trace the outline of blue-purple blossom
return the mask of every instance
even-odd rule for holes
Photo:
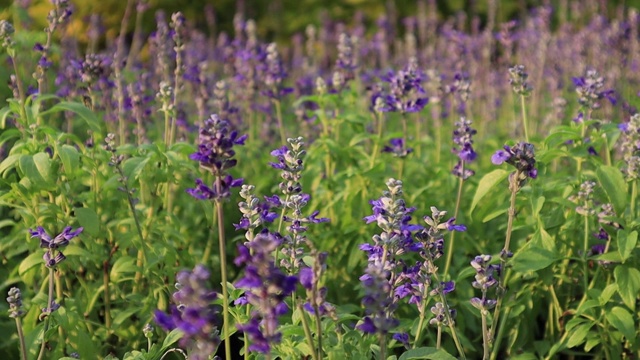
[[[13,318],[17,318],[22,317],[25,313],[22,302],[22,297],[20,289],[16,287],[12,287],[9,291],[6,299],[9,305],[9,317]]]
[[[385,111],[399,112],[403,114],[417,112],[421,111],[428,103],[428,99],[425,94],[422,84],[425,76],[417,68],[417,61],[415,58],[410,60],[408,66],[404,69],[396,72],[390,71],[381,79],[389,84],[389,89],[386,95],[381,94],[376,96],[383,96],[386,104]],[[371,100],[375,103],[375,98]]]
[[[244,332],[249,338],[249,351],[254,351],[266,354],[270,352],[272,344],[279,343],[282,335],[278,330],[278,318],[289,310],[284,300],[295,291],[298,280],[296,276],[285,275],[275,264],[272,254],[282,242],[282,237],[264,230],[245,245],[238,246],[240,255],[234,261],[237,266],[245,265],[244,276],[236,282],[236,286],[246,290],[242,301],[236,302],[236,306],[244,303],[252,305],[251,320],[245,324],[238,325],[238,329]]]
[[[393,138],[389,141],[389,145],[385,145],[382,150],[382,152],[390,153],[396,157],[403,158],[414,151],[411,147],[406,147],[404,138]]]
[[[535,179],[537,176],[537,170],[535,166],[536,163],[533,145],[525,142],[520,142],[512,147],[505,145],[503,150],[498,150],[491,158],[494,165],[499,165],[505,162],[515,167],[518,173],[519,177],[518,181],[521,182],[528,178]]]
[[[178,343],[189,351],[189,359],[200,360],[207,360],[210,355],[214,354],[220,342],[217,311],[212,302],[217,298],[217,294],[208,288],[210,273],[203,265],[198,265],[191,271],[182,271],[176,275],[176,291],[173,295],[173,299],[176,305],[171,305],[169,314],[156,309],[154,318],[156,323],[165,330],[170,331],[177,328],[184,334]]]
[[[490,264],[492,257],[489,255],[481,255],[476,257],[471,261],[471,265],[476,272],[475,279],[472,283],[473,287],[482,291],[482,298],[473,297],[470,301],[473,306],[482,312],[485,312],[492,309],[496,304],[496,300],[488,298],[488,292],[489,290],[498,286],[498,279],[500,276],[501,270],[501,266],[497,264]]]
[[[456,127],[453,132],[453,140],[454,146],[452,152],[458,156],[458,160],[452,172],[456,176],[466,180],[466,179],[475,174],[475,171],[467,168],[468,163],[475,161],[477,154],[473,147],[473,141],[472,137],[478,132],[470,126],[472,122],[464,117],[461,117],[459,121],[455,123]]]
[[[205,199],[218,200],[230,197],[230,188],[240,186],[244,179],[235,179],[226,172],[237,164],[237,160],[233,159],[235,152],[233,149],[234,145],[244,145],[247,135],[239,136],[236,131],[230,131],[228,122],[221,119],[215,114],[208,118],[200,129],[198,151],[190,155],[191,159],[199,162],[201,167],[209,171],[216,179],[212,187],[205,185],[203,181],[199,179],[196,180],[196,188],[188,189],[187,192],[198,199]]]
[[[604,84],[604,79],[596,70],[587,70],[583,77],[575,77],[571,79],[576,87],[576,91],[579,97],[578,101],[583,106],[591,110],[599,108],[600,106],[599,100],[605,98],[610,101],[613,106],[617,103],[614,90],[611,89],[603,90]]]
[[[630,117],[628,122],[619,124],[618,127],[622,133],[621,138],[620,150],[624,163],[622,170],[627,181],[631,181],[640,178],[640,113],[637,113]]]
[[[82,226],[74,230],[69,226],[64,228],[63,232],[53,238],[45,231],[43,227],[39,227],[34,230],[30,229],[30,233],[32,238],[36,237],[40,239],[40,247],[46,249],[43,258],[45,265],[50,268],[54,267],[66,259],[61,249],[69,244],[70,240],[79,235],[83,230]]]
[[[247,231],[246,236],[248,241],[255,230],[261,226],[273,222],[278,217],[277,213],[271,211],[272,205],[267,201],[262,201],[252,193],[256,188],[252,185],[242,185],[242,188],[238,194],[245,200],[238,204],[242,217],[238,224],[233,224],[236,230],[243,229]]]
[[[522,65],[515,65],[517,66],[510,67],[508,71],[510,77],[509,82],[514,92],[515,93],[522,96],[529,96],[533,89],[527,81],[528,75],[525,71],[525,67]]]
[[[400,258],[402,254],[420,252],[420,244],[414,241],[411,232],[423,229],[418,225],[409,224],[414,208],[407,208],[403,199],[402,181],[393,179],[389,179],[386,184],[388,190],[384,191],[382,197],[371,202],[373,214],[364,218],[367,223],[376,222],[382,231],[372,237],[373,243],[362,244],[359,248],[368,254],[368,265],[364,275],[359,278],[365,291],[365,295],[362,300],[367,315],[357,327],[361,330],[368,333],[376,333],[384,335],[390,332],[398,323],[393,314],[397,306],[398,300],[410,295],[412,301],[415,295],[411,286],[405,284],[416,280],[423,283],[416,275],[416,267],[406,267]]]

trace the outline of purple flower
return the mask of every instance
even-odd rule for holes
[[[71,227],[67,225],[62,232],[52,239],[44,229],[43,227],[39,227],[35,230],[30,229],[31,238],[36,237],[40,239],[40,247],[46,249],[43,258],[45,265],[50,268],[54,267],[66,259],[66,258],[60,249],[68,245],[71,239],[78,236],[83,230],[82,226],[75,230]]]
[[[534,151],[534,145],[524,142],[520,142],[512,147],[505,145],[503,150],[499,150],[492,156],[491,160],[495,165],[499,165],[505,162],[517,168],[519,178],[517,180],[521,183],[528,178],[535,179],[537,176],[537,170],[535,166],[536,161]]]
[[[210,274],[203,265],[198,265],[191,271],[182,271],[176,275],[176,286],[177,290],[173,295],[173,299],[177,306],[171,305],[169,315],[157,309],[154,315],[155,321],[159,326],[168,331],[179,328],[184,334],[179,343],[183,347],[188,349],[190,359],[205,360],[215,352],[220,342],[216,307],[211,303],[217,298],[217,294],[208,288]]]
[[[571,78],[574,84],[579,97],[579,103],[583,106],[592,110],[600,107],[599,99],[605,98],[610,101],[613,106],[618,102],[615,97],[615,93],[612,89],[606,90],[601,90],[604,86],[604,79],[596,70],[587,70],[583,77],[577,77]]]
[[[233,159],[234,154],[233,145],[244,145],[247,135],[239,136],[237,132],[229,130],[227,121],[222,120],[215,114],[208,118],[200,129],[198,151],[190,156],[191,159],[199,162],[201,167],[206,169],[212,173],[217,179],[217,183],[212,189],[203,184],[201,180],[196,180],[197,188],[187,190],[193,196],[199,199],[211,199],[218,200],[230,197],[230,188],[242,185],[242,179],[234,179],[227,173],[229,169],[235,166],[238,160]]]
[[[381,151],[384,152],[393,154],[393,156],[403,158],[414,151],[412,148],[405,147],[405,140],[402,138],[393,138],[389,141],[389,145],[385,145]]]
[[[253,310],[251,319],[247,324],[238,325],[238,329],[244,332],[250,339],[250,350],[266,354],[270,352],[271,344],[281,342],[281,333],[277,331],[279,317],[287,312],[286,298],[294,292],[298,281],[298,277],[285,275],[274,263],[272,254],[282,242],[282,238],[277,234],[272,234],[265,230],[245,245],[238,247],[240,255],[235,261],[236,265],[245,265],[244,276],[236,282],[236,287],[245,289],[246,304],[251,304]],[[249,248],[253,250],[253,256],[249,250]]]

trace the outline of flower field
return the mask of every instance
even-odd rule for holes
[[[500,2],[489,0],[486,18],[460,12],[449,18],[441,15],[434,0],[419,0],[414,15],[400,19],[390,10],[376,19],[359,13],[347,24],[325,16],[286,42],[269,42],[251,19],[236,13],[232,33],[196,24],[180,13],[155,12],[156,29],[145,34],[139,20],[150,11],[145,0],[126,0],[121,31],[110,37],[103,35],[98,18],[92,18],[82,42],[69,24],[75,13],[71,0],[51,0],[45,31],[33,26],[28,1],[15,1],[10,19],[0,20],[0,75],[9,86],[0,91],[0,289],[7,299],[0,304],[0,359],[61,359],[159,360],[164,359],[440,359],[636,359],[640,357],[640,265],[638,246],[638,186],[640,168],[640,13],[633,6],[608,7],[601,1],[545,1],[508,22],[496,22]]]

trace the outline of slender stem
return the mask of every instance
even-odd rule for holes
[[[489,333],[490,331],[487,326],[487,315],[488,315],[486,310],[482,310],[481,313],[482,328],[483,344],[483,360],[488,360],[490,355],[490,348]]]
[[[316,326],[316,335],[318,344],[317,349],[317,355],[319,359],[323,358],[323,354],[322,333],[322,326],[321,317],[318,305],[314,300],[313,306],[315,318]],[[317,291],[317,286],[314,286],[314,299],[318,298],[316,294]]]
[[[416,348],[420,340],[421,335],[424,324],[425,316],[426,299],[423,295],[423,299],[420,305],[419,313],[420,311],[420,313],[418,326],[415,338],[414,339],[413,347],[411,348]]]
[[[27,353],[25,339],[23,331],[22,324],[20,317],[16,317],[15,319],[20,345],[21,360],[27,360]]]
[[[297,307],[298,309],[301,313],[301,318],[303,326],[303,328],[308,345],[311,350],[311,354],[313,359],[315,360],[319,360],[318,356],[319,356],[314,349],[313,337],[311,333],[310,327],[308,321],[307,316],[303,308],[301,303],[298,303]]]
[[[398,173],[397,178],[398,180],[402,180],[403,173],[404,167],[404,160],[403,158],[399,158],[398,161],[399,162],[398,167]]]
[[[510,206],[508,212],[508,222],[506,234],[505,245],[502,251],[501,258],[501,268],[498,285],[498,289],[500,289],[494,313],[494,317],[492,323],[490,340],[493,341],[500,314],[503,299],[504,299],[506,291],[506,282],[507,276],[506,261],[509,250],[510,243],[513,227],[513,222],[515,217],[516,211],[515,205],[516,201],[516,196],[519,188],[516,182],[519,177],[519,172],[512,174],[514,183],[510,183],[511,196],[510,201]]]
[[[588,217],[584,215],[584,224],[583,247],[583,281],[586,293],[588,285],[588,261],[587,256],[588,258],[589,240],[589,224]]]
[[[637,189],[637,180],[633,180],[632,185],[631,199],[630,206],[631,218],[635,219],[636,218],[636,209]]]
[[[28,126],[26,113],[25,102],[25,94],[22,82],[19,76],[17,61],[16,57],[12,55],[11,60],[14,68],[16,83],[18,90],[19,99],[20,116],[26,125]]]
[[[450,231],[450,238],[448,247],[446,260],[443,274],[443,278],[447,277],[452,260],[454,245],[456,231]],[[456,204],[454,212],[454,218],[458,218],[461,200],[464,181],[465,164],[464,160],[461,160],[461,177],[459,178],[459,182],[457,195]]]
[[[384,334],[379,334],[380,350],[379,359],[381,360],[385,360],[386,358],[386,349],[387,345],[386,340],[386,335]]]
[[[50,322],[51,311],[53,303],[54,283],[54,269],[50,267],[49,270],[49,285],[47,305],[47,309],[46,309],[48,313],[45,319],[45,322],[43,332],[41,345],[37,360],[42,360],[44,355],[44,351],[46,346],[46,341],[45,336],[49,328]],[[52,259],[54,257],[52,253],[51,255]]]
[[[505,310],[505,316],[502,317],[497,336],[495,338],[495,342],[493,343],[491,355],[491,360],[496,360],[498,355],[504,332],[508,329],[505,325],[508,318],[509,313],[511,309],[507,307]],[[494,324],[496,320],[494,317]],[[496,328],[493,325],[492,328]]]
[[[525,139],[527,143],[530,143],[527,124],[527,119],[525,101],[525,96],[521,94],[520,98],[521,102],[521,107],[523,126],[525,135]]]
[[[104,294],[105,324],[107,332],[109,333],[111,329],[111,325],[110,302],[110,287],[109,260],[105,260],[103,263],[103,278]]]
[[[375,141],[371,159],[370,168],[374,168],[376,158],[379,151],[379,147],[381,142],[384,122],[384,117],[376,113],[375,117],[377,120],[377,137]]]
[[[285,145],[287,144],[285,128],[284,127],[282,116],[281,108],[281,104],[279,100],[278,99],[274,99],[273,101],[276,108],[276,114],[280,135],[282,144]]]
[[[611,156],[609,147],[608,138],[605,132],[604,137],[604,145],[606,164],[609,166],[613,165],[612,164]]]
[[[211,255],[212,248],[214,243],[213,236],[215,236],[215,234],[212,230],[211,233],[210,231],[211,237],[207,243],[206,247],[205,248],[201,262],[206,263],[210,257]],[[217,216],[217,207],[213,205],[212,216],[212,221],[215,225],[215,220]]]
[[[439,324],[437,328],[437,336],[436,345],[436,349],[440,349],[441,348],[442,332],[442,325]]]
[[[225,359],[231,359],[231,349],[229,327],[229,303],[227,281],[227,269],[225,235],[223,226],[224,222],[224,217],[222,205],[222,200],[216,200],[218,233],[220,257],[220,265],[222,286],[223,298],[223,334],[225,346]],[[219,176],[216,179],[217,194],[221,192],[222,180]]]

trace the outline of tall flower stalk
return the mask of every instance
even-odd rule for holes
[[[22,297],[20,289],[16,287],[13,287],[9,290],[7,299],[6,299],[9,304],[9,317],[13,318],[15,319],[16,327],[20,344],[20,348],[21,360],[27,360],[27,352],[25,340],[21,319],[22,316],[24,316],[25,312],[22,306]]]
[[[507,276],[506,273],[506,266],[508,259],[514,255],[510,250],[510,245],[513,227],[513,222],[516,215],[516,198],[517,194],[525,184],[527,179],[533,179],[537,178],[537,170],[535,166],[534,145],[524,142],[520,142],[512,147],[505,145],[503,150],[499,150],[492,156],[491,160],[496,166],[506,162],[517,169],[509,175],[510,205],[508,211],[508,221],[504,246],[500,254],[500,272],[498,280],[498,297],[495,309],[489,342],[493,342],[499,318],[502,302],[505,297]]]
[[[250,341],[248,347],[245,351],[253,351],[264,354],[267,360],[271,359],[271,353],[272,345],[280,342],[283,336],[278,330],[278,318],[289,311],[285,299],[295,292],[296,284],[298,280],[296,276],[284,274],[276,265],[272,255],[282,241],[282,237],[264,230],[244,245],[238,247],[239,255],[235,260],[236,265],[245,265],[245,274],[235,285],[246,290],[245,295],[236,300],[236,305],[243,305],[250,304],[252,308],[251,317],[248,323],[238,325],[238,329],[244,332]]]
[[[229,123],[214,114],[205,121],[199,132],[199,138],[198,151],[190,156],[191,159],[199,162],[201,167],[212,174],[214,178],[213,186],[207,186],[202,179],[196,179],[196,187],[186,191],[197,199],[214,201],[217,221],[214,217],[214,226],[217,226],[223,301],[223,337],[225,345],[225,352],[226,358],[230,359],[231,355],[229,323],[229,298],[227,280],[226,243],[225,239],[224,224],[223,201],[230,197],[232,187],[238,187],[242,185],[243,179],[234,179],[227,171],[236,165],[237,160],[233,159],[235,153],[233,145],[244,145],[247,135],[239,136],[237,132],[229,130]],[[204,252],[211,248],[210,242]]]
[[[379,359],[386,359],[386,347],[389,333],[400,323],[394,314],[400,297],[396,296],[396,291],[404,281],[403,272],[403,264],[399,256],[407,252],[415,252],[419,250],[419,245],[412,239],[411,232],[422,228],[417,225],[410,225],[411,214],[416,208],[407,208],[403,196],[403,186],[402,181],[391,178],[386,183],[387,189],[379,199],[370,201],[372,208],[373,214],[364,218],[367,223],[376,222],[382,231],[372,237],[373,243],[362,244],[359,248],[368,254],[368,264],[364,275],[360,277],[365,294],[362,300],[366,313],[362,321],[356,328],[366,333],[377,335],[380,347]]]
[[[175,305],[171,306],[169,315],[159,310],[155,310],[155,322],[168,332],[177,329],[182,331],[183,335],[179,342],[180,346],[186,348],[189,354],[188,359],[193,360],[206,360],[215,353],[220,341],[218,326],[217,311],[212,302],[217,298],[217,293],[209,289],[207,284],[210,277],[209,271],[202,265],[198,265],[191,271],[182,271],[177,274],[175,286],[177,290],[173,295]]]
[[[444,249],[444,231],[456,232],[466,230],[466,226],[454,224],[455,217],[443,221],[448,212],[439,210],[435,207],[431,207],[432,214],[423,218],[427,226],[414,236],[420,244],[420,255],[423,260],[419,265],[418,276],[407,284],[413,290],[411,302],[417,303],[420,315],[420,319],[415,339],[414,346],[419,342],[426,314],[426,306],[431,296],[438,298],[431,311],[434,316],[428,323],[437,327],[437,338],[436,347],[440,349],[443,327],[449,327],[453,339],[461,358],[465,359],[465,354],[456,332],[454,319],[456,311],[449,307],[446,296],[456,288],[453,281],[445,282],[441,281],[435,261],[443,255]]]
[[[520,99],[521,111],[523,128],[525,136],[525,141],[528,142],[530,141],[528,129],[527,115],[526,114],[525,98],[529,96],[533,89],[527,81],[528,75],[525,71],[525,67],[522,65],[517,65],[509,68],[509,74],[510,78],[509,82],[512,87],[514,93],[518,95]]]
[[[453,132],[453,140],[454,146],[452,150],[458,157],[458,161],[454,167],[451,173],[459,178],[456,202],[453,218],[458,218],[462,195],[463,185],[466,179],[476,174],[473,170],[467,168],[467,165],[476,159],[477,155],[473,147],[473,142],[472,137],[478,132],[471,127],[472,122],[464,117],[461,117],[459,121],[455,123],[456,128]],[[447,251],[447,255],[443,275],[446,278],[452,261],[455,238],[455,231],[451,232]]]
[[[483,343],[483,360],[489,360],[490,356],[492,339],[491,330],[488,324],[488,319],[490,311],[496,307],[497,300],[489,298],[489,290],[498,286],[498,280],[496,280],[495,275],[499,276],[502,273],[500,265],[490,264],[492,257],[489,255],[479,255],[470,263],[476,272],[475,279],[472,284],[474,288],[480,289],[482,293],[481,298],[474,297],[470,301],[473,306],[480,311],[481,316]]]
[[[82,227],[74,229],[68,225],[62,232],[53,238],[47,233],[43,227],[39,227],[34,230],[30,230],[31,237],[40,238],[40,247],[46,250],[43,256],[44,264],[49,270],[49,281],[47,307],[43,308],[40,316],[40,320],[44,319],[45,322],[42,342],[37,359],[40,360],[44,358],[46,347],[46,339],[44,338],[50,325],[50,315],[55,311],[60,308],[60,305],[54,301],[54,286],[55,268],[66,259],[65,255],[62,253],[62,249],[68,245],[71,239],[75,238],[83,231]]]

